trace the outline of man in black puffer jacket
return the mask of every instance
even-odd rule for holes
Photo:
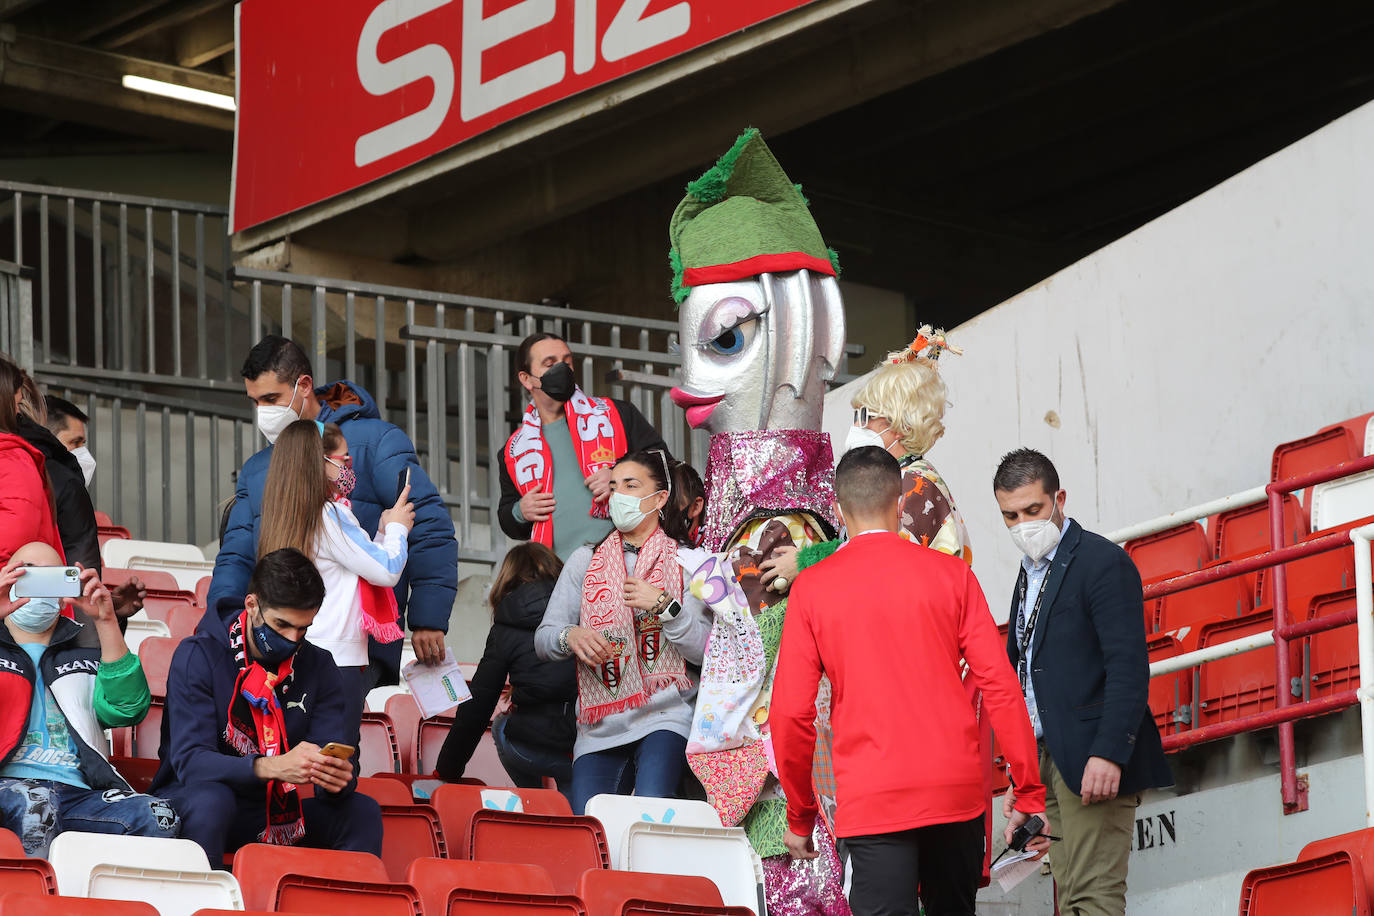
[[[575,713],[577,694],[575,661],[542,662],[534,652],[534,633],[541,621],[562,564],[548,547],[532,542],[518,545],[509,552],[492,587],[493,622],[481,661],[470,683],[473,699],[460,705],[435,767],[440,777],[451,781],[460,778],[490,722],[499,757],[516,787],[540,788],[544,776],[552,776],[565,796],[570,793],[572,747],[576,736]],[[513,712],[490,721],[508,679],[512,687]]]

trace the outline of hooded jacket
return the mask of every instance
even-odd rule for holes
[[[412,501],[417,515],[408,539],[408,562],[395,590],[400,617],[398,625],[447,631],[457,589],[457,544],[453,523],[442,498],[419,464],[413,444],[401,429],[381,419],[373,396],[354,383],[346,380],[315,388],[322,406],[317,421],[338,423],[348,443],[357,480],[350,497],[352,512],[366,531],[376,532],[381,512],[393,505],[399,494],[399,482],[409,468]],[[229,598],[241,606],[254,568],[264,486],[273,448],[269,446],[247,460],[238,475],[235,499],[220,545],[206,606],[212,607]],[[380,644],[370,640],[369,656],[388,673],[382,683],[397,683],[402,641]]]
[[[243,611],[242,603],[227,598],[205,615],[196,634],[180,642],[169,665],[166,702],[161,727],[160,765],[149,791],[156,792],[167,786],[220,781],[244,795],[263,790],[266,785],[252,772],[257,755],[241,756],[224,740],[230,700],[239,671],[230,643],[229,626]],[[283,710],[286,731],[284,752],[304,740],[322,746],[332,741],[358,747],[359,721],[346,722],[343,682],[339,671],[328,652],[305,639],[293,657],[292,676],[277,687],[276,693]],[[352,792],[356,785],[356,776],[340,794]]]
[[[25,416],[19,418],[19,435],[43,455],[55,500],[56,522],[66,561],[79,563],[88,568],[103,570],[98,539],[98,526],[83,472],[78,461],[50,430]]]
[[[83,627],[67,617],[60,617],[40,662],[45,688],[51,692],[69,726],[69,736],[77,748],[82,775],[91,789],[117,789],[132,792],[128,783],[112,768],[105,755],[106,744],[102,729],[135,725],[144,718],[150,704],[149,688],[138,657],[131,652],[113,663],[101,664],[99,650],[78,646],[78,636]],[[0,765],[10,762],[26,730],[34,697],[36,671],[27,652],[16,643],[7,626],[0,625]]]
[[[0,564],[6,563],[18,548],[33,542],[45,542],[65,557],[54,515],[52,488],[44,470],[45,460],[42,452],[18,435],[0,432]]]
[[[539,747],[561,749],[571,754],[576,735],[575,708],[577,697],[575,660],[542,662],[534,651],[534,631],[538,628],[554,586],[552,579],[522,583],[498,603],[482,658],[469,686],[474,698],[459,706],[435,769],[445,779],[460,778],[491,718],[508,677],[511,684],[514,709],[506,726],[507,738]]]

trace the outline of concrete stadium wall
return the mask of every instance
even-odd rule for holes
[[[1267,482],[1273,446],[1374,409],[1374,378],[1367,355],[1374,328],[1374,272],[1368,242],[1374,235],[1374,173],[1368,168],[1368,150],[1374,146],[1374,105],[1367,104],[1096,253],[953,330],[949,337],[967,353],[941,361],[952,403],[946,414],[947,434],[931,452],[969,526],[977,571],[997,620],[1005,620],[1017,557],[993,500],[990,481],[1001,454],[1020,445],[1042,449],[1055,461],[1068,494],[1068,513],[1091,530],[1107,531]],[[853,383],[829,395],[826,427],[842,443]]]

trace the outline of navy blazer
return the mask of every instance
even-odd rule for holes
[[[1122,768],[1119,792],[1124,794],[1172,784],[1173,780],[1148,703],[1149,678],[1140,574],[1125,552],[1119,547],[1070,519],[1043,585],[1044,599],[1031,642],[1031,675],[1046,747],[1070,790],[1081,795],[1081,778],[1089,757],[1096,756],[1117,762]],[[1007,649],[1013,668],[1021,661],[1016,630],[1020,594],[1013,587]]]

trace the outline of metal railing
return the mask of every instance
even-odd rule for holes
[[[1297,776],[1293,722],[1353,706],[1373,683],[1374,665],[1366,671],[1365,643],[1374,654],[1374,634],[1364,633],[1369,626],[1369,560],[1367,539],[1363,559],[1366,576],[1360,579],[1361,550],[1355,549],[1357,602],[1363,610],[1329,615],[1289,624],[1286,582],[1286,563],[1306,557],[1362,543],[1353,531],[1341,530],[1297,544],[1284,545],[1283,500],[1288,494],[1322,483],[1374,469],[1374,455],[1273,482],[1261,489],[1268,499],[1270,526],[1270,550],[1153,583],[1143,587],[1143,597],[1146,602],[1179,592],[1270,568],[1274,569],[1272,629],[1154,662],[1150,666],[1150,678],[1194,668],[1194,723],[1199,702],[1197,665],[1273,646],[1275,650],[1275,708],[1165,736],[1162,743],[1168,752],[1248,731],[1278,726],[1282,804],[1285,814],[1306,809],[1306,800]],[[1309,671],[1303,671],[1301,701],[1294,696],[1289,643],[1353,623],[1360,627],[1361,665],[1360,690],[1349,690],[1314,699],[1306,693]],[[1203,517],[1186,512],[1171,516],[1166,528]],[[1374,719],[1370,719],[1365,741],[1373,743]],[[1366,748],[1365,767],[1374,767],[1374,758]],[[1141,529],[1135,537],[1154,532]]]

